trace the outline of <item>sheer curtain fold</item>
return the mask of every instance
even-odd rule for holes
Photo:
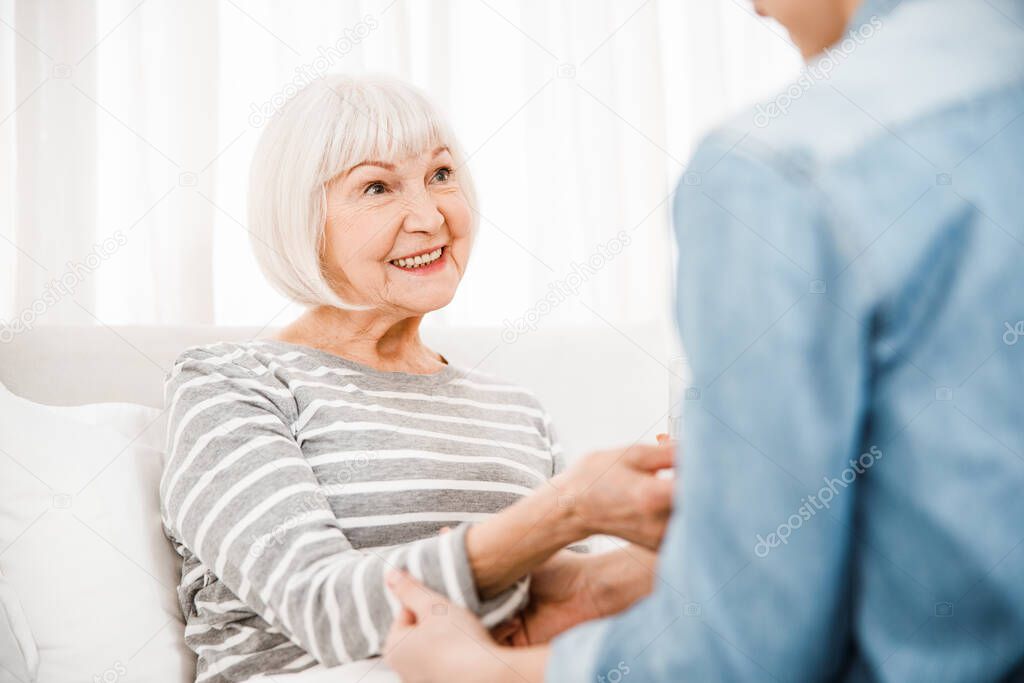
[[[50,322],[280,324],[294,311],[264,283],[249,252],[245,196],[248,163],[265,121],[305,81],[336,71],[391,73],[423,87],[448,113],[468,154],[480,193],[481,230],[472,264],[456,299],[439,317],[450,323],[493,325],[528,314],[547,293],[625,233],[630,242],[586,277],[581,289],[544,313],[545,322],[593,323],[597,314],[613,323],[663,319],[669,310],[670,245],[667,198],[699,134],[729,111],[766,93],[794,74],[799,60],[791,45],[751,13],[748,3],[660,0],[372,0],[281,2],[270,0],[186,0],[173,3],[131,0],[0,0],[0,320]],[[74,286],[38,302],[70,265]]]
[[[17,251],[14,260],[13,288],[8,305],[16,309],[40,311],[57,287],[72,289],[86,307],[95,302],[95,283],[91,278],[76,275],[74,263],[90,250],[95,239],[97,195],[92,163],[98,153],[94,130],[97,114],[96,108],[73,88],[91,88],[97,79],[93,65],[86,58],[97,23],[88,5],[44,1],[13,3],[13,28],[5,28],[12,43],[14,107],[1,125],[12,128],[13,145],[5,150],[10,155],[4,164],[13,169],[12,239]],[[80,307],[66,305],[49,305],[48,317],[65,322],[91,322],[89,314]]]

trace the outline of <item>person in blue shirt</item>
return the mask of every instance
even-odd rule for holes
[[[518,649],[498,645],[475,621],[402,575],[392,576],[393,590],[408,610],[390,635],[387,660],[407,681],[675,682],[680,681],[1024,681],[1024,4],[1018,0],[757,0],[756,9],[781,21],[807,59],[807,69],[791,87],[712,132],[701,144],[675,194],[674,221],[678,246],[678,325],[695,376],[685,404],[675,510],[659,553],[654,591],[619,614],[582,623],[546,643]]]

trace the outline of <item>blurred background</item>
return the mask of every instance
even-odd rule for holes
[[[0,321],[9,325],[283,325],[300,312],[266,285],[249,250],[245,195],[249,161],[264,124],[302,85],[330,72],[382,72],[408,79],[424,89],[448,112],[470,161],[480,196],[481,231],[467,277],[454,303],[433,316],[436,325],[497,326],[524,316],[548,290],[625,231],[629,244],[586,277],[580,291],[544,313],[538,325],[621,325],[669,321],[673,251],[669,223],[669,196],[696,141],[716,120],[779,89],[799,72],[800,57],[780,28],[756,16],[746,0],[370,0],[273,2],[268,0],[0,0]]]

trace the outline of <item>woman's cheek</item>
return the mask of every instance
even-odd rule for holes
[[[467,200],[461,191],[452,194],[445,203],[445,207],[443,211],[453,237],[466,237],[471,236],[472,216],[471,209]]]
[[[472,218],[467,205],[462,221],[458,227],[452,226],[453,248],[453,255],[461,270],[464,271],[467,266],[475,237],[472,227]]]

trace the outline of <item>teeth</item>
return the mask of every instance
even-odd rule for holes
[[[417,268],[431,263],[437,260],[443,252],[443,248],[439,248],[430,253],[410,258],[404,258],[391,261],[391,263],[400,267],[411,269]]]

